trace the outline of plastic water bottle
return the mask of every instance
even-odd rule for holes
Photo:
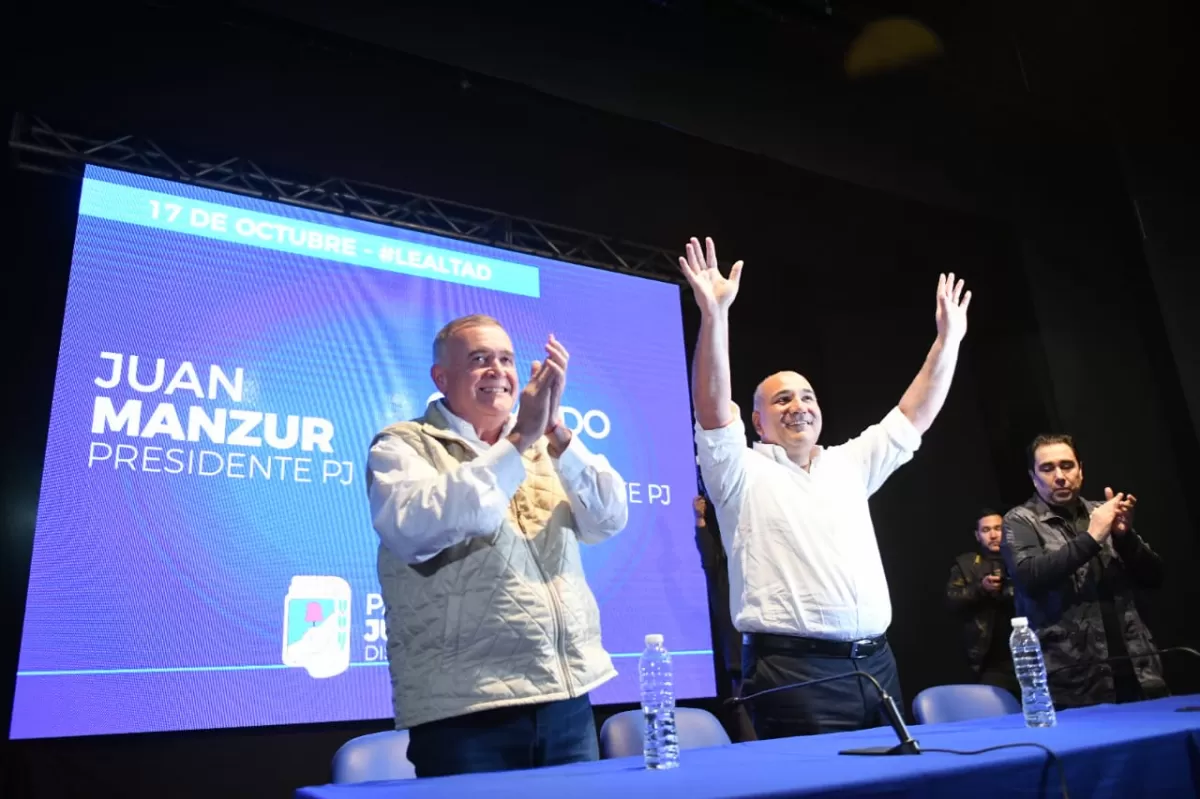
[[[646,647],[639,660],[639,674],[643,721],[643,750],[646,769],[669,769],[679,766],[679,750],[675,716],[672,661],[670,654],[663,646],[663,636],[659,634],[650,634],[645,636]]]
[[[1026,617],[1012,618],[1012,633],[1010,637],[1010,646],[1017,678],[1021,688],[1022,707],[1027,727],[1052,727],[1056,725],[1056,716],[1047,681],[1047,673],[1039,640],[1035,632],[1030,628]]]

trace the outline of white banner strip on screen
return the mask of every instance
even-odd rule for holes
[[[89,178],[83,183],[80,214],[297,255],[320,258],[365,267],[455,283],[536,298],[540,296],[539,272],[536,267],[491,259],[484,261],[452,250],[234,207]]]

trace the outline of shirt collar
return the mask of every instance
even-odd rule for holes
[[[1032,503],[1031,507],[1037,516],[1038,521],[1046,521],[1052,519],[1056,519],[1064,522],[1072,521],[1074,517],[1069,518],[1064,516],[1060,509],[1051,506],[1042,499],[1040,495],[1035,493],[1032,499]],[[1086,512],[1090,509],[1089,503],[1081,497],[1077,497],[1077,501],[1078,507]]]
[[[822,449],[820,445],[814,447],[813,456],[810,461],[810,469],[806,471],[790,460],[786,452],[781,446],[758,441],[753,443],[752,448],[756,451],[783,465],[800,472],[809,473],[817,465]]]
[[[480,439],[473,425],[455,414],[449,409],[443,399],[437,399],[436,406],[445,418],[450,430],[471,444],[486,447],[490,445]],[[501,437],[508,435],[515,425],[516,415],[511,413],[501,431]]]

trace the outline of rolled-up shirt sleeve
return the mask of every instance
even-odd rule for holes
[[[428,560],[447,548],[473,537],[492,534],[503,525],[509,503],[525,477],[525,469],[520,455],[512,443],[503,438],[484,453],[441,474],[405,442],[394,436],[384,436],[370,448],[367,467],[371,477],[369,497],[373,525],[383,544],[401,560],[413,565]]]
[[[707,494],[722,514],[730,510],[735,511],[741,507],[747,484],[746,469],[747,442],[744,423],[735,405],[733,421],[724,427],[707,430],[696,424],[695,433],[699,466]],[[732,535],[734,530],[729,530],[728,535]]]
[[[586,544],[600,543],[623,530],[628,520],[626,483],[602,454],[591,453],[575,435],[559,458],[554,460],[555,467],[569,498],[579,540]]]
[[[851,453],[859,465],[868,496],[873,495],[896,470],[910,460],[922,441],[920,432],[897,406],[889,412],[881,422],[868,428],[856,438],[849,441],[843,446]]]

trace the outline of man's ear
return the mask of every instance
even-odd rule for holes
[[[752,413],[752,422],[755,430],[760,439],[763,437],[760,414],[758,410],[754,410]]]
[[[434,364],[430,370],[430,375],[432,380],[439,391],[445,394],[446,388],[446,378],[444,368],[439,364]]]

